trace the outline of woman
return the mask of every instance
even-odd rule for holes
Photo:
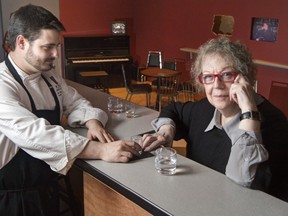
[[[162,145],[171,146],[174,139],[185,139],[187,143],[187,157],[222,173],[235,182],[243,186],[263,190],[282,198],[283,193],[287,195],[287,157],[288,153],[287,142],[285,134],[288,134],[287,121],[283,113],[254,91],[253,86],[256,80],[256,69],[253,63],[251,54],[242,42],[233,42],[223,36],[209,41],[200,47],[193,69],[194,74],[198,79],[196,83],[205,89],[206,98],[197,102],[177,103],[172,103],[162,110],[159,117],[153,121],[152,125],[156,132],[155,134],[147,134],[143,136],[144,151],[149,151]]]

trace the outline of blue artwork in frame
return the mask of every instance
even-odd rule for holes
[[[254,18],[256,17],[252,18],[252,25],[251,36],[251,40],[259,41],[274,42],[277,40],[278,26],[279,26],[278,19],[272,18]]]

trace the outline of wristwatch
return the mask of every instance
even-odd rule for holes
[[[261,121],[262,120],[260,112],[256,111],[247,111],[249,112],[242,113],[240,116],[240,121],[244,119],[249,119]]]

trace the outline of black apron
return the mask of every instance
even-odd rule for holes
[[[16,155],[0,170],[0,215],[6,216],[54,216],[59,215],[59,197],[57,183],[59,175],[51,170],[49,166],[44,161],[34,158],[21,149],[20,149]],[[56,105],[55,110],[36,110],[34,102],[30,94],[24,85],[20,77],[11,63],[7,57],[5,62],[14,78],[23,86],[29,97],[32,108],[32,112],[39,118],[44,118],[49,121],[53,125],[60,125],[60,107],[58,99],[54,89],[44,76],[42,76],[49,88],[54,98]]]

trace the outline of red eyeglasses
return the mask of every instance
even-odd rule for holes
[[[222,72],[218,74],[203,74],[201,73],[198,77],[200,83],[205,84],[210,84],[214,83],[216,77],[220,80],[224,82],[233,82],[236,78],[238,74],[234,71],[230,72]]]

